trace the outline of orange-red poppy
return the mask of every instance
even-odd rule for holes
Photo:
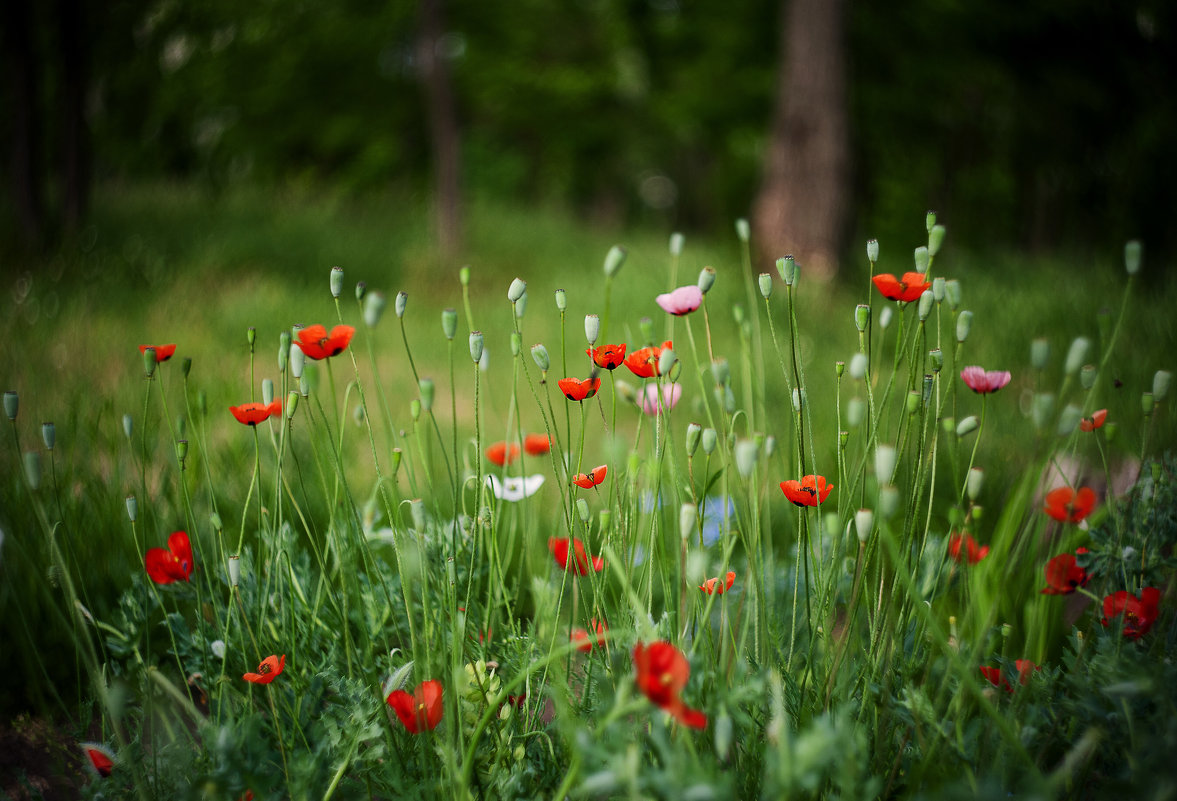
[[[1003,674],[1000,668],[981,666],[980,671],[991,684],[1012,694],[1014,689],[1008,680]],[[1035,671],[1041,670],[1040,666],[1030,660],[1020,659],[1015,661],[1015,666],[1020,684],[1026,685]]]
[[[270,684],[277,676],[283,672],[285,663],[285,654],[280,657],[272,655],[265,658],[259,665],[257,672],[248,672],[243,675],[243,679],[252,683],[259,684]]]
[[[1078,523],[1088,516],[1097,504],[1097,498],[1095,493],[1090,487],[1081,487],[1077,492],[1069,487],[1059,487],[1046,494],[1044,510],[1049,516],[1061,522],[1067,522]]]
[[[631,352],[625,359],[625,364],[638,378],[649,378],[660,374],[658,370],[658,362],[663,350],[673,348],[672,341],[664,341],[661,346],[649,346]]]
[[[439,680],[428,680],[419,684],[411,694],[403,690],[394,690],[387,697],[387,702],[408,731],[414,735],[426,730],[433,730],[441,721],[443,710],[443,689]]]
[[[1080,420],[1079,425],[1080,430],[1086,432],[1090,432],[1103,426],[1107,417],[1107,409],[1100,409],[1092,414],[1090,417],[1085,417]]]
[[[299,330],[298,335],[300,348],[309,359],[320,360],[332,357],[344,351],[348,346],[355,330],[352,326],[342,325],[336,325],[328,335],[325,326],[319,324],[315,324]]]
[[[931,282],[925,280],[926,275],[918,272],[908,272],[898,279],[893,274],[882,274],[874,276],[872,280],[885,298],[903,302],[910,302],[918,300],[924,291],[931,287]]]
[[[611,371],[615,369],[625,362],[626,344],[610,344],[587,349],[586,353],[591,356],[594,362],[599,367]]]
[[[707,724],[707,717],[703,712],[688,708],[679,697],[689,678],[690,668],[686,657],[670,643],[659,641],[646,646],[640,642],[634,647],[633,656],[637,686],[652,702],[668,712],[685,725],[702,730]]]
[[[576,474],[572,479],[572,483],[581,488],[590,489],[602,483],[606,477],[607,469],[607,465],[601,465],[592,469],[589,474],[583,473]]]
[[[709,595],[714,594],[722,594],[728,590],[733,586],[736,575],[735,571],[728,571],[722,582],[719,577],[714,577],[706,580],[703,585],[698,586],[700,590]]]
[[[528,434],[524,440],[524,450],[527,454],[535,456],[546,454],[550,451],[551,446],[550,437],[545,434]]]
[[[114,754],[104,745],[92,742],[81,742],[80,746],[86,759],[86,766],[94,774],[102,778],[106,778],[112,775],[115,764]]]
[[[574,378],[561,378],[557,383],[560,389],[570,401],[583,401],[593,397],[598,391],[600,387],[600,377],[592,377],[582,380]]]
[[[588,630],[581,628],[574,628],[571,632],[571,641],[576,644],[577,650],[584,653],[590,653],[594,647],[600,648],[605,646],[608,628],[603,621],[593,619],[590,623],[590,628],[595,635],[595,639]]]
[[[1161,591],[1154,587],[1144,587],[1139,597],[1126,591],[1119,591],[1105,597],[1103,603],[1103,615],[1102,624],[1106,627],[1115,616],[1123,615],[1123,637],[1130,639],[1138,639],[1148,632],[1158,616]]]
[[[959,563],[977,564],[986,557],[990,549],[988,545],[981,547],[970,534],[963,534],[954,533],[949,536],[948,548],[949,556]]]
[[[821,475],[805,475],[801,480],[788,480],[780,483],[781,489],[788,500],[799,506],[816,506],[820,503],[824,503],[832,490],[834,485],[827,485],[826,479]]]
[[[569,565],[569,538],[549,538],[549,548],[558,566],[565,571],[573,569],[576,574],[582,576],[587,575],[590,569],[594,572],[600,572],[604,566],[603,558],[599,556],[589,558],[583,543],[579,538],[572,538],[572,549],[574,553],[574,564]]]
[[[1048,561],[1045,567],[1045,574],[1048,586],[1041,590],[1041,594],[1073,594],[1078,588],[1085,587],[1091,578],[1085,569],[1077,564],[1077,555],[1087,553],[1087,548],[1078,548],[1075,554],[1067,553],[1061,554]]]
[[[168,549],[159,547],[148,549],[145,555],[145,567],[151,579],[158,584],[167,584],[179,581],[189,581],[194,565],[192,551],[188,535],[182,531],[172,532],[168,540]]]
[[[282,402],[276,399],[267,405],[259,402],[244,403],[238,406],[230,406],[229,410],[240,423],[248,425],[255,426],[268,418],[281,415],[282,409]]]
[[[176,349],[176,344],[167,344],[163,345],[140,345],[139,349],[141,353],[145,353],[148,348],[153,348],[155,352],[155,362],[160,363],[166,361],[172,357]]]
[[[502,466],[509,464],[518,458],[520,451],[519,446],[514,443],[508,443],[504,441],[499,441],[487,447],[485,453],[487,460],[497,465]]]

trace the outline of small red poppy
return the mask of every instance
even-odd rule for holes
[[[574,628],[571,633],[571,641],[577,644],[577,650],[584,653],[590,653],[594,647],[601,648],[605,646],[608,629],[604,622],[593,619],[590,623],[590,628],[595,634],[595,638],[586,630],[582,628]]]
[[[443,689],[439,680],[428,680],[419,684],[411,694],[403,690],[394,690],[387,697],[387,702],[408,731],[414,735],[422,731],[435,729],[442,717],[443,709]]]
[[[599,367],[611,371],[615,369],[625,362],[626,344],[622,343],[618,345],[612,344],[587,349],[586,353],[591,356],[594,362]]]
[[[546,454],[550,451],[551,446],[550,437],[545,434],[528,434],[524,440],[524,450],[527,454],[535,456]]]
[[[575,555],[574,560],[575,564],[571,567],[577,575],[586,576],[590,569],[594,572],[600,572],[604,566],[603,558],[599,556],[588,558],[583,542],[578,538],[572,538],[572,548]],[[569,538],[549,538],[549,547],[558,566],[566,571],[570,568],[568,556],[569,546]]]
[[[1045,574],[1048,587],[1041,590],[1041,594],[1072,594],[1079,588],[1086,586],[1090,579],[1089,575],[1083,567],[1077,565],[1076,554],[1065,553],[1057,556],[1048,561],[1045,567]],[[1086,553],[1086,548],[1079,548],[1077,553]]]
[[[981,547],[969,533],[963,534],[954,533],[949,536],[948,549],[949,554],[957,563],[962,563],[967,560],[967,564],[976,564],[986,557],[990,549],[988,545]]]
[[[148,348],[153,348],[155,352],[155,359],[158,364],[168,360],[173,356],[176,349],[176,344],[167,344],[165,345],[140,345],[139,349],[141,353],[145,353]]]
[[[572,478],[572,483],[577,486],[584,489],[590,489],[601,484],[605,479],[607,472],[607,465],[601,465],[592,469],[589,474],[581,473],[577,474]]]
[[[487,460],[497,465],[502,466],[509,464],[519,457],[520,450],[518,444],[501,441],[493,444],[487,447],[485,453]]]
[[[558,386],[569,401],[584,401],[596,395],[600,387],[600,377],[592,377],[582,380],[574,378],[564,378],[557,381]]]
[[[259,665],[257,672],[248,672],[243,675],[243,679],[249,682],[257,684],[270,684],[277,676],[283,672],[285,663],[285,654],[280,657],[272,655],[265,658]]]
[[[660,374],[658,370],[658,363],[663,349],[673,349],[672,341],[664,341],[661,346],[649,346],[631,352],[625,359],[625,364],[638,378],[649,378]]]
[[[1130,639],[1139,639],[1150,630],[1159,613],[1160,589],[1153,587],[1144,587],[1139,597],[1126,591],[1119,591],[1104,598],[1102,625],[1108,626],[1112,618],[1123,614],[1123,637]]]
[[[336,325],[328,335],[325,326],[319,324],[314,324],[298,331],[299,347],[307,357],[313,360],[320,360],[332,357],[344,351],[348,346],[355,330],[352,326],[342,325]]]
[[[240,423],[248,425],[255,426],[268,418],[281,415],[282,409],[282,404],[280,400],[275,400],[268,405],[258,402],[245,403],[238,406],[230,406],[229,410]]]
[[[903,302],[912,302],[918,300],[924,291],[931,287],[931,281],[925,281],[926,275],[918,272],[906,272],[900,280],[891,274],[882,274],[874,276],[872,280],[883,296],[888,299]]]
[[[980,671],[991,684],[1012,694],[1014,689],[1002,672],[1000,668],[981,666]],[[1041,670],[1041,667],[1030,660],[1021,659],[1014,661],[1020,685],[1026,685],[1035,671]]]
[[[111,777],[115,764],[114,753],[104,745],[92,742],[81,742],[80,746],[86,759],[86,766],[92,773],[102,778]]]
[[[167,584],[179,581],[189,581],[194,568],[193,556],[188,535],[182,531],[176,531],[169,536],[167,549],[159,547],[148,549],[145,555],[145,567],[151,579],[158,584]]]
[[[637,686],[651,701],[672,715],[685,725],[698,729],[706,728],[707,716],[701,711],[688,708],[679,697],[689,678],[690,668],[686,657],[670,643],[659,641],[646,646],[640,642],[634,647],[633,656]]]
[[[1107,417],[1107,409],[1101,409],[1093,413],[1090,417],[1082,418],[1079,423],[1079,429],[1085,432],[1090,432],[1103,426]]]
[[[834,487],[827,484],[823,475],[805,475],[801,480],[788,480],[780,483],[780,487],[787,498],[797,506],[816,506],[820,503],[824,503]]]
[[[1081,487],[1077,492],[1069,487],[1059,487],[1046,494],[1044,510],[1049,516],[1061,522],[1067,522],[1078,523],[1088,516],[1097,504],[1096,494],[1091,488]]]
[[[709,595],[714,594],[722,594],[733,586],[736,575],[735,571],[728,571],[724,579],[723,583],[719,583],[721,578],[715,577],[706,580],[703,585],[698,586],[700,590]]]

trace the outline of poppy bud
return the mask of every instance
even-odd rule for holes
[[[1083,389],[1090,390],[1095,384],[1098,374],[1097,368],[1093,365],[1089,364],[1083,366],[1080,371],[1080,383]]]
[[[864,417],[865,409],[865,404],[860,398],[851,398],[847,404],[847,424],[852,427],[856,427],[860,425]]]
[[[184,357],[181,362],[181,372],[184,379],[188,378],[190,374],[192,363],[192,357]]]
[[[920,410],[922,400],[920,391],[916,390],[911,390],[908,395],[906,402],[906,409],[909,414],[913,414]]]
[[[462,286],[468,286],[470,279],[470,266],[463,266],[459,271],[459,279]]]
[[[878,261],[879,255],[879,244],[877,239],[869,239],[866,245],[866,252],[868,260],[872,265]]]
[[[623,246],[614,245],[608,252],[604,260],[603,269],[606,276],[611,278],[619,271],[625,261],[627,255],[627,251]]]
[[[363,316],[365,325],[371,328],[375,327],[379,322],[386,306],[386,297],[382,292],[376,291],[368,294],[365,298],[363,309]]]
[[[929,351],[929,360],[932,370],[937,373],[942,369],[944,360],[942,350],[938,348],[936,348]]]
[[[564,289],[556,289],[554,293],[557,308],[562,314],[567,308],[566,294]]]
[[[1044,338],[1037,338],[1031,342],[1031,363],[1034,368],[1040,370],[1045,369],[1049,361],[1050,349],[1049,341]]]
[[[716,278],[716,272],[714,268],[707,266],[700,271],[697,283],[700,290],[704,295],[711,289],[715,282]]]
[[[19,397],[16,391],[10,390],[4,392],[3,399],[3,404],[6,415],[10,421],[15,421],[19,408]]]
[[[189,444],[188,440],[185,439],[176,441],[176,450],[177,458],[182,466],[187,456]]]
[[[310,381],[305,375],[299,379],[299,392],[303,398],[308,398],[311,390]]]
[[[598,515],[599,525],[602,532],[608,531],[611,525],[612,511],[609,509],[602,509]]]
[[[366,283],[363,281],[358,281],[355,287],[355,295],[357,302],[363,301],[366,294]]]
[[[926,220],[925,218],[927,232],[930,233],[933,227],[935,226],[937,218],[937,212],[934,210],[928,210],[926,213]]]
[[[145,373],[145,377],[149,379],[153,377],[156,367],[156,349],[153,347],[146,347],[142,355]]]
[[[1110,421],[1104,424],[1103,430],[1105,439],[1110,443],[1114,441],[1118,428],[1115,422]]]
[[[749,221],[745,218],[740,217],[735,222],[735,227],[737,235],[741,242],[747,243],[750,239],[750,228]]]
[[[43,441],[45,446],[48,451],[53,451],[55,444],[55,426],[53,422],[43,422],[41,432]]]
[[[1089,348],[1089,340],[1083,337],[1077,337],[1072,342],[1065,361],[1064,371],[1066,375],[1072,375],[1079,371],[1086,358]]]
[[[927,407],[931,401],[931,398],[934,380],[932,374],[924,374],[921,402],[924,407]]]
[[[268,378],[262,380],[261,388],[262,392],[262,402],[267,405],[272,403],[274,395],[274,385],[272,380]]]
[[[422,378],[419,382],[419,387],[422,407],[427,412],[431,411],[434,399],[434,382],[428,378]]]
[[[765,438],[764,445],[765,455],[770,458],[775,453],[776,447],[776,440],[774,436],[769,435]]]
[[[839,432],[839,448],[844,451],[848,443],[849,433],[848,431],[843,430]]]
[[[932,291],[935,302],[939,304],[944,301],[946,294],[946,280],[942,277],[935,277],[932,282]]]
[[[299,396],[298,392],[291,390],[288,394],[284,411],[288,420],[293,418],[298,404]]]
[[[650,343],[654,342],[654,330],[652,320],[648,317],[642,317],[639,321],[639,327],[643,338],[645,342]]]
[[[1126,271],[1130,275],[1136,274],[1139,270],[1141,262],[1142,252],[1142,243],[1138,240],[1132,240],[1126,243],[1124,250],[1124,258]]]
[[[1167,395],[1170,387],[1172,375],[1169,371],[1159,370],[1154,375],[1152,389],[1152,394],[1157,402],[1163,401]]]
[[[721,762],[727,762],[734,739],[732,718],[723,706],[715,722],[714,743],[717,756]]]
[[[956,423],[955,418],[951,416],[942,417],[941,424],[942,429],[946,434],[955,432]]]
[[[590,345],[595,345],[600,333],[600,320],[598,315],[594,314],[585,315],[584,327],[586,338]]]
[[[793,255],[787,255],[781,259],[778,259],[777,264],[778,271],[786,285],[791,287],[794,283],[797,275],[797,269],[794,257]]]
[[[182,415],[177,415],[175,430],[175,435],[176,439],[185,439],[187,434],[186,427],[186,418]]]
[[[32,490],[39,489],[41,474],[41,457],[39,452],[35,451],[29,451],[24,454],[24,466],[27,479]]]
[[[671,371],[678,361],[677,355],[672,348],[664,348],[659,355],[658,364],[658,371],[659,375],[669,375]]]
[[[843,377],[845,370],[846,365],[844,361],[839,360],[835,362],[835,372],[837,377],[839,378]]]
[[[479,369],[483,372],[487,372],[489,368],[489,350],[484,349],[478,362]]]
[[[512,355],[517,357],[521,353],[522,345],[522,334],[518,331],[512,331],[510,337],[510,344]]]
[[[587,525],[591,518],[591,513],[587,501],[583,498],[578,498],[576,502],[576,507],[578,515],[582,522]]]
[[[734,458],[739,474],[744,478],[748,478],[754,469],[758,460],[758,445],[754,439],[739,439],[734,446]]]
[[[926,273],[930,265],[930,256],[928,248],[922,246],[914,249],[914,254],[915,270],[920,273]]]
[[[302,377],[305,365],[305,354],[296,342],[292,342],[290,346],[290,370],[293,378],[298,379]]]
[[[982,489],[984,481],[984,471],[980,468],[975,467],[970,469],[966,479],[966,485],[968,498],[973,501],[977,499]]]
[[[891,445],[881,444],[876,447],[875,462],[875,470],[878,481],[883,484],[890,484],[893,473],[896,465],[897,457],[896,449]]]
[[[518,301],[526,290],[526,282],[519,278],[519,277],[514,278],[509,287],[507,295],[509,300],[513,303]]]
[[[937,255],[942,245],[946,232],[944,225],[935,225],[929,230],[928,245],[929,254],[933,257]]]
[[[857,304],[854,315],[856,328],[860,333],[865,331],[869,324],[871,316],[871,307],[866,304]]]
[[[724,386],[721,391],[718,387],[716,391],[717,398],[726,414],[733,414],[735,411],[735,399],[734,394],[730,386]]]
[[[920,296],[918,304],[918,317],[921,322],[926,321],[932,309],[934,302],[934,296],[932,290],[925,290]]]
[[[399,448],[394,448],[391,453],[390,464],[389,462],[391,475],[395,477],[398,471],[403,458],[403,451]]]
[[[772,279],[770,273],[760,273],[758,279],[759,289],[763,298],[767,300],[771,296],[773,289]]]
[[[1141,403],[1143,415],[1146,417],[1150,417],[1154,409],[1155,401],[1153,393],[1149,392],[1142,393]]]
[[[353,408],[353,420],[357,426],[363,426],[366,416],[364,405],[358,404]]]
[[[135,523],[137,520],[137,510],[138,512],[137,499],[133,494],[128,494],[125,499],[126,509],[130,522]]]
[[[807,406],[807,394],[804,389],[794,388],[792,392],[792,403],[794,411],[799,413],[802,410],[803,406]]]
[[[256,337],[256,327],[251,326],[247,328],[247,342],[252,350],[255,343]]]
[[[711,364],[711,372],[716,383],[720,385],[726,385],[730,379],[730,366],[726,358],[715,359]]]
[[[524,293],[514,305],[514,308],[516,319],[521,319],[524,317],[527,304],[527,295],[525,291]]]
[[[962,298],[961,286],[959,280],[951,279],[945,282],[946,297],[948,301],[951,310],[956,311],[961,304]]]
[[[874,516],[874,512],[869,509],[859,509],[855,515],[855,525],[857,537],[860,542],[864,544],[868,541],[873,526]]]
[[[698,447],[702,431],[702,427],[698,424],[693,422],[687,425],[686,436],[686,449],[688,457],[693,456]]]
[[[979,428],[979,422],[976,416],[971,415],[962,419],[956,426],[956,433],[957,437],[963,437]]]
[[[717,433],[715,429],[709,427],[703,429],[701,436],[701,445],[705,454],[709,455],[713,453],[716,447],[717,441]]]
[[[1036,428],[1040,429],[1044,429],[1053,413],[1054,403],[1054,395],[1050,393],[1040,393],[1034,396],[1031,406],[1031,418]]]
[[[415,530],[419,532],[424,531],[426,523],[426,512],[423,500],[419,498],[410,500],[409,504],[412,522]]]
[[[480,331],[475,331],[470,333],[469,338],[469,351],[472,361],[476,364],[480,362],[484,349],[483,336]]]
[[[240,557],[237,555],[233,555],[228,558],[227,563],[228,575],[230,586],[235,587],[239,586],[240,574]]]
[[[133,417],[129,414],[123,414],[123,429],[125,437],[129,440],[131,440],[133,433]]]
[[[889,305],[887,305],[882,308],[880,315],[879,324],[880,328],[884,330],[888,327],[893,315],[893,308]]]
[[[545,374],[550,368],[550,358],[546,347],[542,344],[537,343],[531,347],[531,354],[538,368]]]
[[[678,232],[675,232],[671,234],[669,242],[669,251],[671,255],[676,256],[680,255],[682,251],[684,243],[684,235]]]
[[[973,312],[968,310],[963,310],[958,316],[956,327],[956,337],[958,344],[965,342],[970,332],[973,316]]]
[[[330,279],[329,283],[331,293],[334,298],[338,299],[342,291],[344,272],[341,267],[335,266],[330,270]]]
[[[745,322],[744,310],[740,304],[734,304],[732,308],[732,313],[733,319],[737,325],[741,325]]]
[[[1073,404],[1067,404],[1060,414],[1057,427],[1057,434],[1060,436],[1066,436],[1074,431],[1082,417],[1082,413],[1081,408]]]
[[[868,359],[865,353],[860,352],[853,355],[850,360],[849,369],[851,377],[857,380],[861,380],[865,377],[868,363]]]
[[[899,491],[894,485],[887,485],[879,489],[879,497],[877,507],[877,511],[880,517],[885,520],[889,519],[893,516],[899,505]]]
[[[407,307],[408,294],[404,291],[399,291],[396,297],[394,308],[397,318],[403,318]]]
[[[421,408],[422,408],[420,399],[412,399],[410,402],[410,411],[411,417],[414,422],[418,421],[421,413]]]

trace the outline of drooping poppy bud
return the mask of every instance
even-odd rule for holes
[[[517,276],[512,281],[509,287],[507,295],[510,302],[515,303],[522,297],[526,290],[526,282]]]

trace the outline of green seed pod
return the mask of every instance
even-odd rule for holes
[[[404,291],[399,291],[396,297],[394,308],[397,318],[403,318],[407,307],[408,294]]]
[[[1040,370],[1045,369],[1049,363],[1050,351],[1050,345],[1048,340],[1044,338],[1037,338],[1031,342],[1031,363],[1033,368]]]
[[[344,270],[340,267],[336,266],[331,268],[329,283],[331,295],[338,300],[342,292],[344,276]]]
[[[702,427],[698,424],[693,422],[687,425],[686,436],[686,449],[688,457],[692,457],[698,448],[702,432]]]
[[[363,317],[365,325],[370,328],[375,327],[379,322],[386,307],[386,296],[381,292],[375,291],[365,296],[363,311]]]
[[[1093,364],[1083,365],[1080,371],[1080,383],[1083,389],[1090,390],[1094,385],[1098,376],[1097,368]]]
[[[545,374],[550,368],[550,359],[548,351],[544,345],[537,343],[531,347],[531,354],[538,368]]]
[[[471,269],[469,266],[463,266],[459,271],[459,279],[462,286],[468,286],[470,281]]]
[[[715,283],[716,277],[716,272],[714,268],[707,266],[700,271],[697,283],[698,287],[704,295],[708,293]]]
[[[603,268],[604,272],[607,277],[612,277],[620,270],[626,260],[627,250],[621,246],[616,245],[611,247],[606,256],[604,261]]]
[[[366,283],[363,281],[358,281],[355,287],[355,297],[358,303],[364,300],[366,293]]]
[[[522,334],[518,331],[512,331],[510,337],[510,344],[512,355],[516,357],[520,355],[522,347]]]
[[[956,337],[958,344],[965,342],[970,332],[973,317],[973,313],[967,309],[959,313],[956,326]]]
[[[156,360],[156,349],[153,347],[147,347],[142,354],[145,377],[151,379],[155,372],[157,363]]]
[[[758,460],[759,448],[755,440],[751,439],[739,439],[734,446],[734,458],[739,474],[744,478],[748,478],[754,470]]]
[[[871,316],[871,307],[866,304],[857,304],[854,315],[856,328],[860,333],[865,332],[869,324]]]
[[[918,319],[922,322],[926,321],[934,305],[934,293],[930,290],[925,290],[920,296],[918,304]]]
[[[911,390],[908,394],[906,401],[906,409],[909,414],[913,414],[919,411],[921,407],[921,392],[918,390]]]
[[[951,311],[956,311],[962,303],[962,296],[961,285],[958,279],[951,279],[945,282],[946,299],[947,298]]]
[[[287,331],[280,332],[280,343],[278,355],[278,369],[280,373],[284,373],[287,367],[289,356],[289,352],[291,341],[291,334]]]
[[[525,291],[524,293],[514,305],[514,310],[516,319],[523,319],[526,310],[528,297]]]
[[[181,465],[185,462],[188,451],[189,444],[187,440],[178,440],[176,443],[176,450],[177,458]]]
[[[233,555],[227,558],[227,569],[229,582],[230,586],[235,587],[239,586],[240,578],[240,557],[237,555]]]
[[[858,427],[862,422],[865,416],[865,404],[861,398],[851,398],[847,403],[847,424],[852,427]]]
[[[526,282],[516,276],[509,286],[507,295],[510,302],[517,302],[526,290]]]
[[[684,243],[684,235],[678,232],[675,232],[671,234],[669,241],[669,251],[671,255],[676,256],[680,255],[683,249]]]
[[[971,415],[962,419],[956,426],[956,434],[959,439],[975,431],[979,426],[979,419],[975,416]]]
[[[53,451],[55,446],[56,437],[55,436],[55,424],[52,422],[43,422],[41,430],[42,437],[45,448],[49,451]]]
[[[713,428],[708,427],[703,429],[701,437],[701,445],[705,454],[710,456],[714,451],[717,444],[717,431]]]
[[[137,513],[138,509],[137,500],[133,494],[128,494],[125,499],[126,509],[129,520],[134,524],[137,520]]]
[[[458,318],[456,310],[452,308],[445,308],[441,314],[441,324],[445,338],[448,340],[453,340],[456,334]]]
[[[412,420],[416,422],[419,420],[422,409],[422,405],[420,399],[412,399],[410,402],[410,412]]]
[[[658,364],[658,371],[659,375],[668,376],[678,361],[678,357],[672,348],[664,348],[659,355]]]
[[[472,360],[475,364],[479,363],[482,357],[484,349],[483,334],[479,331],[472,331],[469,336],[469,352]]]
[[[189,376],[191,371],[192,361],[192,357],[184,357],[181,361],[181,369],[182,377],[186,380]]]
[[[777,261],[777,268],[780,275],[785,284],[790,287],[793,285],[797,277],[797,266],[793,255],[787,255]]]
[[[878,481],[883,485],[891,483],[897,460],[897,452],[895,447],[885,444],[881,444],[876,447],[875,460],[875,470]]]
[[[934,300],[938,304],[944,302],[946,295],[946,279],[940,276],[933,278],[932,285],[932,291]]]
[[[594,314],[589,314],[585,316],[584,327],[586,338],[590,346],[595,345],[600,333],[600,320],[598,315]]]
[[[223,530],[223,524],[222,519],[218,513],[214,511],[209,516],[210,523],[215,533],[221,533]]]
[[[845,372],[846,365],[844,361],[839,360],[835,362],[835,371],[836,375],[839,379],[842,378]]]
[[[247,342],[252,350],[256,340],[256,331],[255,327],[251,326],[247,328]]]
[[[578,515],[582,523],[588,524],[591,519],[591,513],[587,501],[583,498],[578,498],[576,502],[576,507]]]
[[[1064,371],[1066,375],[1074,375],[1080,368],[1086,359],[1090,345],[1089,340],[1083,337],[1077,337],[1072,342],[1065,361]]]
[[[426,512],[424,503],[422,499],[417,498],[410,501],[410,514],[414,529],[419,532],[425,531],[426,523]]]
[[[131,440],[133,433],[133,417],[129,414],[124,414],[122,422],[124,434],[127,440]]]
[[[562,313],[566,310],[567,306],[566,294],[564,289],[556,289],[554,293],[555,301],[558,310]]]
[[[3,404],[6,415],[10,421],[14,421],[17,417],[19,408],[19,396],[16,391],[10,390],[4,392],[3,399]]]
[[[711,362],[711,370],[715,383],[722,386],[727,385],[730,379],[730,366],[727,359],[722,357]]]
[[[390,474],[394,477],[396,476],[403,459],[403,451],[399,448],[394,448],[391,453],[390,464]]]
[[[930,256],[928,248],[920,246],[914,250],[914,254],[915,270],[920,273],[926,273],[930,265]]]
[[[849,435],[848,431],[843,430],[839,432],[839,448],[844,451],[848,443]]]
[[[873,528],[874,516],[874,512],[869,509],[859,509],[855,515],[855,527],[858,540],[864,544],[868,541],[871,532]]]
[[[749,221],[745,218],[738,218],[735,222],[735,227],[739,241],[746,243],[750,241],[750,228]]]
[[[261,388],[262,392],[262,402],[267,405],[273,402],[274,394],[274,384],[272,380],[268,378],[262,380]]]
[[[306,360],[305,354],[296,342],[291,344],[290,349],[290,359],[289,361],[291,374],[293,378],[298,379],[302,377],[305,368]]]
[[[602,533],[606,532],[611,528],[612,512],[610,509],[601,509],[598,515],[599,526]]]
[[[1035,427],[1040,430],[1045,428],[1049,422],[1053,414],[1054,406],[1054,395],[1050,393],[1039,393],[1034,396],[1031,405],[1031,417]]]
[[[1066,436],[1072,433],[1076,428],[1082,417],[1082,413],[1081,408],[1073,404],[1067,404],[1060,414],[1057,427],[1057,434],[1060,436]]]
[[[946,232],[944,225],[934,225],[928,233],[928,248],[929,254],[933,257],[937,255],[942,245]]]
[[[1142,411],[1145,418],[1150,417],[1154,409],[1155,401],[1153,393],[1149,392],[1142,393],[1141,402]]]
[[[931,368],[935,373],[939,373],[943,367],[944,357],[941,349],[936,348],[929,351],[929,361]]]
[[[879,254],[879,244],[877,239],[869,239],[866,245],[866,252],[868,260],[872,265],[878,262]]]
[[[924,377],[923,382],[921,402],[925,409],[931,401],[932,392],[934,380],[932,374],[925,374]]]
[[[1136,274],[1140,269],[1142,253],[1142,243],[1138,240],[1132,240],[1126,243],[1124,250],[1124,258],[1126,271],[1130,275]]]
[[[299,380],[299,392],[303,398],[308,398],[311,391],[311,385],[309,379],[304,375]]]
[[[37,451],[29,451],[24,454],[24,466],[27,480],[32,490],[38,490],[40,485],[41,475],[41,454]]]
[[[899,489],[892,485],[880,487],[877,508],[877,513],[882,519],[887,520],[891,518],[897,510],[899,505]]]
[[[973,502],[980,496],[984,481],[984,471],[980,468],[975,467],[970,469],[966,479],[966,485],[968,498]]]
[[[934,210],[928,210],[926,213],[926,229],[929,234],[934,226],[936,225],[937,217],[937,212]]]
[[[1163,401],[1167,396],[1171,383],[1172,375],[1169,371],[1159,370],[1154,373],[1152,388],[1152,394],[1157,402]]]
[[[760,273],[758,279],[759,290],[764,299],[769,299],[773,290],[772,276],[768,273]]]
[[[433,406],[435,391],[434,382],[428,378],[421,378],[419,382],[419,389],[422,408],[427,412],[431,411]]]
[[[293,419],[293,418],[298,405],[299,397],[300,397],[298,392],[291,390],[288,393],[284,410],[287,420]]]

